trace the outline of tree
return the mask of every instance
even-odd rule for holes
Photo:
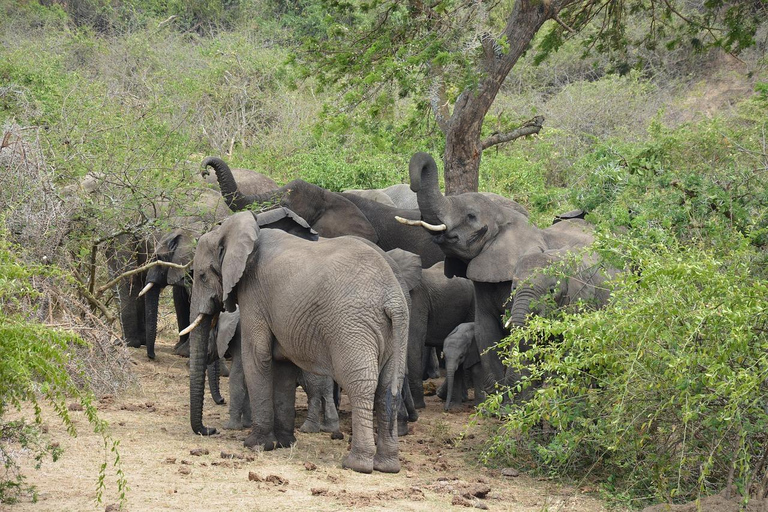
[[[538,47],[537,61],[561,47],[566,39],[581,32],[588,50],[603,52],[625,48],[631,44],[689,44],[697,48],[717,46],[735,54],[754,43],[753,36],[759,23],[766,18],[768,7],[765,0],[743,1],[706,0],[697,6],[678,0],[478,0],[470,3],[457,0],[369,0],[351,2],[347,0],[320,0],[326,11],[326,34],[308,38],[298,56],[308,73],[317,77],[321,85],[332,85],[345,92],[346,109],[363,103],[380,104],[393,95],[412,96],[422,110],[431,110],[437,125],[445,137],[444,170],[447,195],[477,190],[479,166],[483,150],[541,130],[544,119],[539,116],[490,136],[482,136],[483,121],[512,68],[525,53],[540,30],[546,30]],[[628,16],[641,17],[648,26],[639,40],[631,41],[626,29]]]

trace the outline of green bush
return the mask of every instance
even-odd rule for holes
[[[85,416],[93,428],[103,438],[105,462],[100,467],[97,488],[97,498],[100,502],[105,486],[107,459],[112,456],[121,500],[125,500],[126,482],[121,468],[117,442],[110,437],[107,424],[98,417],[91,392],[77,384],[77,380],[88,382],[81,370],[74,378],[66,370],[76,364],[71,355],[73,347],[83,344],[83,340],[73,333],[49,327],[33,320],[27,312],[29,303],[38,299],[39,292],[30,284],[33,279],[63,279],[62,273],[51,266],[33,266],[24,264],[17,259],[20,249],[8,243],[5,231],[0,230],[0,346],[0,455],[5,471],[0,478],[0,503],[14,503],[21,495],[29,494],[36,500],[34,488],[25,484],[24,476],[19,469],[14,448],[19,445],[33,455],[37,468],[49,454],[55,462],[62,451],[56,445],[43,441],[41,430],[43,419],[42,400],[49,403],[70,435],[75,437],[77,433],[65,402],[68,398],[75,398],[83,408]],[[14,409],[21,415],[21,419],[8,420],[7,413]],[[22,411],[24,405],[31,405],[33,412],[31,420]]]

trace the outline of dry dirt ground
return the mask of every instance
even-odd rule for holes
[[[427,408],[411,426],[412,434],[400,438],[400,453],[403,469],[399,474],[360,474],[340,468],[341,457],[347,452],[350,429],[349,406],[342,397],[341,412],[344,441],[331,441],[329,434],[297,434],[295,447],[271,452],[255,452],[242,447],[246,431],[228,431],[206,438],[193,435],[188,422],[188,375],[186,360],[172,354],[172,342],[159,339],[157,359],[150,363],[143,350],[132,349],[138,385],[123,395],[99,397],[98,406],[101,417],[110,423],[112,436],[118,440],[122,464],[128,483],[126,510],[271,510],[405,510],[420,511],[472,507],[501,511],[603,511],[607,507],[583,488],[564,486],[551,481],[524,476],[504,476],[500,469],[487,469],[477,462],[478,447],[489,431],[488,424],[467,425],[471,410],[445,413],[437,396],[427,396]],[[105,460],[102,438],[93,434],[82,412],[71,411],[79,432],[77,438],[68,437],[50,411],[46,417],[49,434],[65,451],[57,463],[47,460],[39,470],[32,469],[30,461],[24,462],[27,482],[36,486],[39,494],[37,504],[28,499],[7,508],[11,511],[58,511],[117,510],[114,473],[107,473],[107,489],[102,505],[95,502],[98,466]],[[227,406],[215,406],[207,395],[205,406],[205,424],[220,428],[227,419]],[[306,414],[306,399],[299,389],[297,426]],[[222,381],[223,394],[227,391],[226,378]]]

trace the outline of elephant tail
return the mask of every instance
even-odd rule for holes
[[[393,350],[392,356],[393,366],[393,374],[391,382],[391,395],[395,397],[399,396],[400,390],[406,371],[407,349],[408,340],[409,312],[406,304],[404,300],[399,301],[393,300],[385,304],[385,311],[392,324]]]

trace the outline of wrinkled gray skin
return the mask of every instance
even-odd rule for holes
[[[215,356],[223,360],[228,354],[232,359],[232,367],[229,379],[229,420],[224,429],[238,430],[252,427],[251,407],[242,364],[240,317],[239,308],[234,312],[221,312],[215,328],[211,331],[212,335],[209,342],[215,344]],[[333,381],[330,377],[311,374],[302,371],[299,376],[299,383],[304,389],[308,398],[308,412],[306,422],[298,429],[302,432],[331,432],[333,439],[344,439],[339,429],[339,418],[333,399]]]
[[[382,189],[349,189],[344,191],[345,193],[354,194],[386,205],[392,207],[396,207],[395,203],[392,200]]]
[[[433,236],[433,240],[445,254],[445,272],[447,276],[466,277],[473,282],[475,294],[475,338],[481,357],[484,373],[496,382],[505,383],[505,369],[495,350],[487,350],[504,337],[505,331],[501,320],[505,304],[511,293],[514,268],[524,255],[568,246],[587,245],[592,237],[584,232],[585,222],[580,220],[564,220],[544,230],[530,224],[527,217],[515,209],[501,206],[485,195],[478,193],[467,193],[446,197],[440,192],[435,161],[427,153],[418,153],[413,156],[409,165],[411,188],[416,192],[423,221],[429,224],[421,227]]]
[[[474,404],[478,405],[484,400],[483,381],[483,374],[477,347],[474,340],[474,322],[466,322],[458,325],[444,340],[443,349],[446,365],[446,381],[447,395],[445,403],[445,411],[450,408],[454,397],[462,397],[457,392],[454,381],[456,373],[462,367],[471,372],[475,390]]]
[[[243,368],[249,393],[254,424],[245,446],[260,446],[267,450],[294,444],[295,392],[299,368],[312,373],[333,377],[346,392],[351,403],[353,436],[350,451],[341,464],[358,472],[398,472],[400,468],[395,422],[405,370],[408,316],[406,299],[392,269],[380,254],[362,241],[348,237],[310,242],[278,230],[260,229],[252,213],[242,212],[229,217],[219,228],[200,237],[195,254],[191,313],[197,326],[190,335],[190,420],[194,433],[206,435],[216,432],[202,425],[203,386],[207,342],[212,320],[224,307],[231,312],[237,303],[241,311],[242,349]],[[374,410],[377,421],[377,442],[373,435]]]
[[[331,238],[346,235],[358,236],[374,242],[385,251],[398,248],[417,254],[422,258],[422,266],[428,267],[443,259],[444,255],[432,242],[429,234],[400,224],[395,220],[395,216],[413,219],[421,218],[418,210],[397,209],[350,193],[334,193],[302,180],[295,180],[268,193],[251,195],[243,193],[226,163],[219,158],[209,157],[203,161],[203,167],[209,166],[213,168],[218,178],[222,196],[233,211],[239,211],[254,203],[278,203],[292,210],[302,217],[323,237]]]

